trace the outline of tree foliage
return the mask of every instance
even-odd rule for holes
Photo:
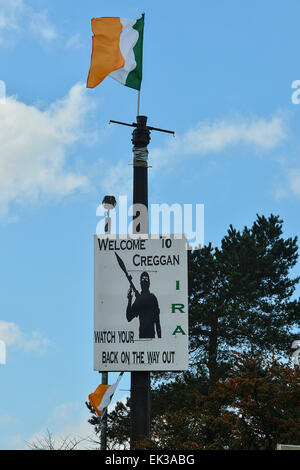
[[[230,226],[227,235],[222,239],[221,248],[213,249],[210,244],[202,249],[191,254],[189,275],[190,295],[190,345],[192,366],[206,369],[212,384],[230,368],[230,350],[236,349],[250,353],[288,355],[294,336],[292,332],[295,326],[299,325],[300,305],[299,300],[292,299],[299,277],[290,278],[290,270],[295,266],[298,256],[297,238],[283,239],[282,234],[282,222],[278,216],[271,215],[268,219],[259,215],[250,229],[246,227],[241,232]]]
[[[274,360],[266,361],[260,358],[234,353],[233,358],[233,367],[226,379],[217,382],[217,386],[210,390],[208,395],[202,395],[196,390],[187,390],[186,395],[189,401],[190,405],[173,413],[168,411],[155,419],[150,438],[142,443],[140,447],[145,449],[226,450],[275,450],[278,443],[285,444],[300,444],[300,369]]]
[[[130,399],[127,398],[126,403],[117,402],[114,410],[107,414],[107,446],[108,450],[121,449],[125,450],[129,449],[130,421]],[[100,443],[102,426],[97,414],[89,402],[85,403],[91,414],[91,416],[88,422],[93,425],[95,436],[93,442],[100,448]]]

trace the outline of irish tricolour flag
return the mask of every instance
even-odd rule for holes
[[[115,383],[111,385],[100,384],[93,393],[89,394],[88,398],[92,406],[96,412],[101,419],[103,411],[107,408],[110,403],[112,398],[124,372],[121,372],[118,377]]]
[[[135,89],[140,90],[142,77],[143,34],[144,24],[144,14],[139,20],[133,20],[116,17],[109,17],[93,18],[92,21],[93,42],[91,62],[87,83],[87,88],[93,88],[103,81],[106,76],[110,76],[124,85]]]

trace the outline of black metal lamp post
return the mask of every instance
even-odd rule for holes
[[[116,200],[114,196],[105,196],[102,202],[102,206],[107,210],[107,215],[105,219],[105,234],[111,234],[111,225],[110,210],[114,209],[116,205]],[[102,423],[101,432],[101,450],[106,450],[107,446],[107,409],[101,421]],[[108,372],[102,372],[102,384],[107,385],[108,383]]]

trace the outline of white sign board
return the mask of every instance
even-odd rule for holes
[[[188,369],[188,297],[186,240],[182,238],[138,238],[137,236],[95,235],[94,240],[94,348],[94,370],[101,371],[179,371]]]

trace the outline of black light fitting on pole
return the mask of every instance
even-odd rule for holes
[[[103,205],[104,209],[109,210],[115,208],[116,204],[117,204],[116,200],[114,196],[110,196],[106,195],[108,196],[104,196],[104,198],[102,202],[102,207]]]
[[[117,203],[115,197],[113,196],[105,196],[102,202],[102,206],[107,210],[107,215],[105,219],[105,232],[106,234],[110,234],[111,232],[111,225],[110,210],[114,209]]]

